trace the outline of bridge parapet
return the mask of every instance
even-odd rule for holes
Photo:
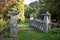
[[[44,16],[44,21],[40,22],[42,21],[37,21],[31,18],[34,18],[31,14],[30,19],[30,26],[34,27],[44,32],[48,32],[51,28],[51,13],[50,15],[48,11],[47,13],[42,15]]]

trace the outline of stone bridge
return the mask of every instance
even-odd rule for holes
[[[32,13],[30,16],[30,26],[34,27],[44,32],[48,32],[50,30],[51,26],[51,14],[49,14],[48,10],[46,14],[42,14],[44,17],[44,21],[43,22],[35,20],[34,19]]]

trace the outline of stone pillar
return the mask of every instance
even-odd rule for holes
[[[30,16],[30,20],[34,20],[32,13]]]
[[[42,14],[44,15],[44,20],[43,24],[44,22],[43,26],[43,30],[44,32],[48,32],[51,27],[51,14],[49,14],[48,10],[46,14]]]
[[[19,13],[15,11],[8,11],[10,12],[7,12],[11,14],[10,25],[10,40],[17,40],[18,34],[17,23],[17,19],[16,15]]]

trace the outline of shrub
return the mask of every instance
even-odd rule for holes
[[[59,34],[60,36],[60,28],[53,28],[47,33],[50,34],[54,34],[52,35],[56,34]]]
[[[51,39],[54,40],[60,40],[60,28],[55,28],[51,29],[48,33],[50,36],[51,34]]]
[[[5,34],[9,32],[10,31],[6,29],[10,29],[8,28],[9,24],[9,20],[5,21],[7,20],[0,19],[0,37],[4,37]]]
[[[57,26],[56,25],[55,23],[51,23],[51,27],[53,28]]]
[[[6,21],[2,19],[0,19],[0,31],[4,29],[6,26],[7,28],[9,24],[9,20]]]

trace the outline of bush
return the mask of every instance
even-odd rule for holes
[[[0,31],[7,27],[8,27],[9,23],[9,20],[6,21],[2,19],[0,19]]]
[[[27,17],[25,20],[25,23],[29,23],[30,21],[29,17],[28,19]]]
[[[9,30],[8,25],[9,27],[9,20],[6,20],[0,19],[0,37],[4,37],[8,34]],[[7,33],[7,34],[6,35],[6,33]]]
[[[6,38],[4,37],[9,38],[10,36],[10,28],[8,27],[4,29],[4,32],[1,37],[3,37]]]
[[[52,35],[56,34],[60,35],[60,28],[55,28],[51,29],[48,33],[48,34],[52,34]]]
[[[54,40],[60,40],[60,28],[55,28],[51,29],[48,33],[50,36],[51,34],[51,39]]]

